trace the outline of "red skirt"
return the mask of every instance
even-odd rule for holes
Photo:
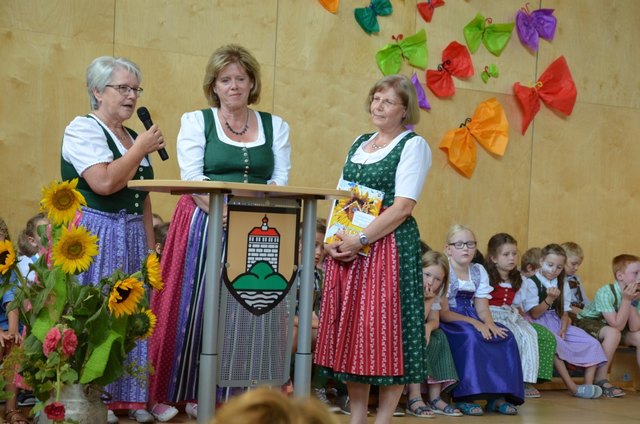
[[[394,235],[390,234],[371,245],[369,256],[358,256],[352,263],[342,263],[327,257],[325,279],[323,288],[315,363],[331,369],[336,373],[352,374],[359,376],[396,376],[403,375],[404,368],[403,361],[402,330],[399,285],[399,268],[398,253]]]

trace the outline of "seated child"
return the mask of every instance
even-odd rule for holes
[[[541,249],[537,247],[530,248],[522,255],[520,267],[520,272],[523,278],[523,281],[530,277],[534,275],[540,267]]]
[[[568,313],[573,323],[575,326],[576,316],[584,307],[590,303],[581,280],[577,273],[578,270],[583,261],[584,257],[582,248],[576,242],[566,242],[561,245],[567,255],[567,260],[565,266],[566,279],[568,283],[570,291],[571,311]]]
[[[640,297],[640,258],[633,255],[623,254],[612,258],[612,268],[615,280],[613,283],[604,285],[597,291],[593,301],[587,305],[578,315],[576,325],[600,341],[607,358],[610,364],[620,341],[627,345],[636,347],[637,360],[640,367],[640,305],[638,301]],[[618,397],[626,395],[622,389],[611,385],[607,380],[608,367],[604,366],[596,369],[595,384],[603,388],[603,395],[607,397]]]
[[[570,324],[568,313],[571,309],[568,296],[568,284],[564,279],[566,254],[560,245],[550,244],[541,249],[540,270],[524,282],[522,289],[522,305],[534,322],[542,325],[548,329],[554,334],[557,343],[556,354],[554,358],[554,365],[563,381],[573,395],[582,398],[599,398],[602,394],[602,388],[593,384],[597,366],[606,364],[606,357],[600,345],[582,330]],[[564,361],[585,368],[584,377],[585,384],[577,385],[571,378]]]
[[[460,381],[452,392],[457,408],[467,415],[483,415],[480,405],[473,403],[473,399],[488,399],[487,410],[509,415],[517,414],[516,405],[524,403],[524,391],[522,369],[518,347],[513,335],[507,328],[494,322],[489,307],[490,294],[492,290],[486,270],[482,265],[472,263],[477,244],[475,236],[471,230],[461,225],[454,225],[449,232],[445,247],[450,266],[448,295],[446,299],[442,299],[441,320],[440,327],[446,334]]]
[[[8,304],[13,301],[15,294],[15,289],[8,290],[4,293],[0,302],[0,363],[2,362],[6,354],[8,354],[13,344],[17,343],[21,343],[22,339],[20,335],[19,322],[19,313],[17,309],[7,311]],[[18,390],[12,379],[5,385],[4,390],[14,394],[11,398],[6,400],[5,411],[5,422],[11,424],[28,424],[29,420],[25,417],[17,407],[17,400]],[[0,242],[10,241],[9,232],[4,220],[0,217]],[[12,274],[9,278],[13,279],[18,278]],[[0,278],[5,276],[3,274]]]
[[[429,251],[423,254],[422,265],[426,320],[425,331],[427,346],[426,350],[430,368],[427,381],[430,407],[426,405],[421,394],[421,384],[409,384],[406,413],[413,416],[422,417],[428,417],[437,414],[449,416],[462,416],[461,411],[446,403],[441,397],[441,393],[450,391],[458,381],[458,377],[446,336],[439,328],[440,297],[447,294],[449,264],[445,255],[435,251]]]
[[[485,267],[489,276],[489,281],[493,289],[489,303],[494,322],[502,324],[514,334],[519,349],[525,386],[525,397],[540,397],[539,391],[532,385],[540,381],[547,381],[551,379],[553,370],[553,359],[555,354],[556,344],[555,338],[551,332],[541,325],[529,322],[524,318],[520,303],[522,280],[521,274],[517,269],[517,241],[507,233],[500,233],[491,237],[488,243]]]

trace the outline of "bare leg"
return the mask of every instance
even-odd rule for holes
[[[615,352],[620,343],[621,337],[621,332],[618,330],[610,326],[605,326],[600,331],[598,335],[603,349],[607,358],[607,364],[604,364],[598,367],[595,373],[595,380],[596,382],[607,379],[609,367],[612,362]],[[587,378],[585,374],[585,383]],[[592,382],[587,384],[594,384]]]
[[[554,357],[554,366],[561,378],[564,383],[567,387],[569,391],[574,395],[577,391],[577,386],[570,376],[565,364],[563,360],[561,360],[556,354]]]
[[[594,384],[594,379],[596,372],[596,367],[595,365],[584,369],[584,383],[590,385]],[[606,365],[602,368],[606,369]]]
[[[370,385],[361,383],[351,382],[346,383],[350,401],[350,405],[351,415],[350,424],[367,424],[368,405]]]
[[[404,385],[394,385],[390,386],[379,386],[379,399],[378,412],[375,421],[376,424],[390,424],[393,414],[401,396]]]

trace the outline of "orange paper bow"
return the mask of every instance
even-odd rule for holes
[[[332,13],[336,13],[338,9],[339,5],[339,0],[319,0],[321,4],[324,8]]]
[[[454,95],[455,91],[454,82],[452,76],[463,78],[472,76],[474,72],[472,61],[467,47],[453,40],[443,51],[442,56],[442,63],[438,65],[438,70],[427,70],[426,75],[427,85],[432,92],[439,97],[449,97]]]
[[[523,110],[522,134],[524,135],[529,125],[540,109],[540,99],[548,106],[566,115],[571,115],[577,96],[577,90],[566,61],[564,57],[560,56],[547,68],[533,87],[523,87],[517,81],[513,87],[514,91],[519,103]]]
[[[502,106],[496,98],[491,98],[479,104],[476,109],[472,118],[468,118],[458,129],[451,130],[444,135],[439,147],[448,154],[448,158],[453,167],[469,179],[475,169],[477,158],[475,139],[490,153],[500,156],[504,155],[508,142],[509,125]]]

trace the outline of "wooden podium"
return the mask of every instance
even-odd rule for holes
[[[305,397],[309,395],[310,387],[312,358],[311,345],[311,327],[314,267],[315,230],[317,210],[317,200],[349,196],[347,191],[287,186],[205,181],[160,180],[137,180],[128,182],[128,188],[145,191],[170,193],[178,195],[194,193],[210,193],[207,238],[206,270],[203,315],[203,328],[202,351],[200,356],[198,394],[198,424],[208,424],[215,414],[216,403],[215,398],[218,375],[218,347],[220,284],[223,231],[223,209],[225,196],[258,198],[293,199],[301,203],[303,215],[302,249],[299,304],[299,328],[294,373],[294,396]]]

